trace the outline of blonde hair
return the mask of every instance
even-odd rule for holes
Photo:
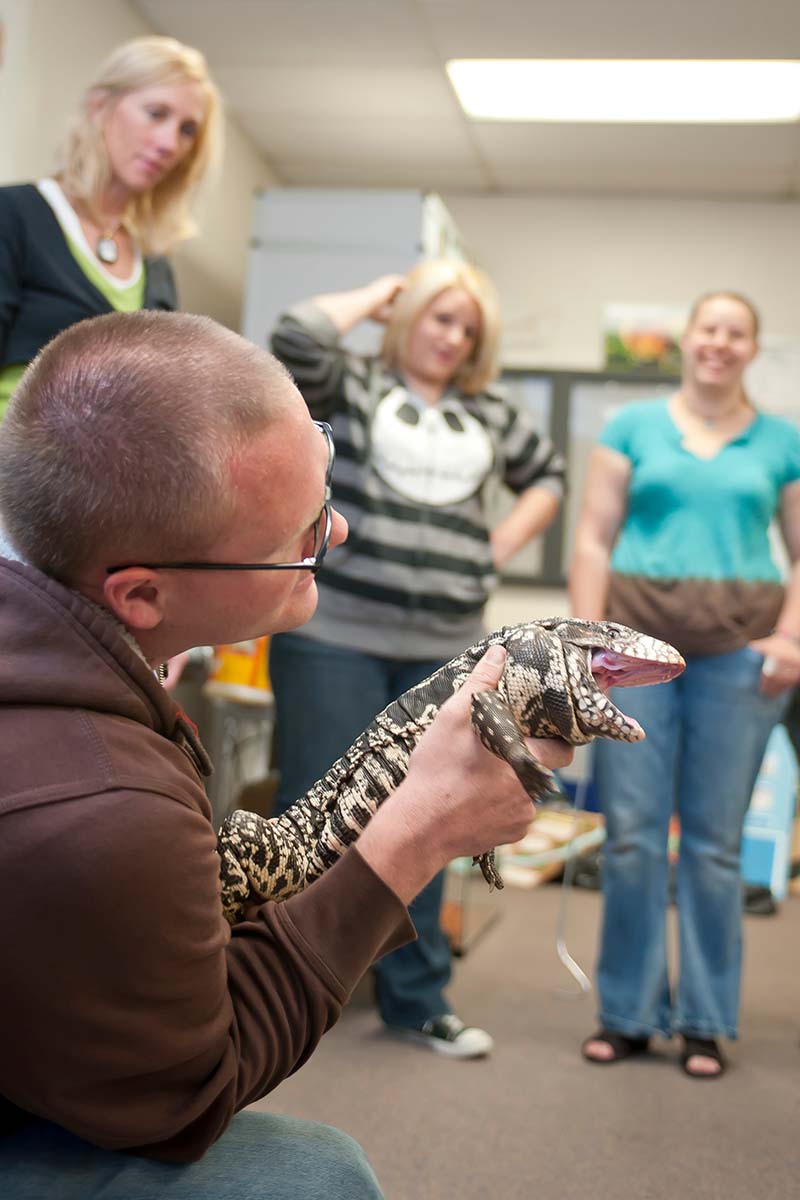
[[[692,305],[687,322],[687,330],[694,324],[702,307],[709,301],[719,298],[732,300],[740,304],[749,311],[753,324],[753,336],[757,341],[760,330],[760,315],[754,304],[742,294],[734,291],[722,290],[705,293],[699,297]]]
[[[146,253],[160,254],[170,251],[176,243],[196,233],[196,227],[189,210],[198,187],[220,155],[221,143],[221,106],[218,90],[209,76],[205,57],[197,50],[169,37],[149,36],[130,40],[115,49],[103,64],[95,81],[85,90],[78,111],[68,131],[58,171],[67,191],[90,206],[110,180],[110,167],[102,123],[96,120],[97,101],[106,112],[126,94],[153,86],[189,82],[200,84],[205,104],[205,117],[188,154],[153,188],[131,198],[123,223]]]
[[[0,520],[15,547],[35,567],[68,584],[87,566],[104,562],[201,557],[235,515],[236,491],[231,485],[231,465],[259,433],[277,424],[297,399],[287,370],[271,355],[205,316],[146,311],[104,315],[72,325],[47,344],[24,373],[0,429]]]
[[[473,353],[454,376],[453,383],[465,394],[474,395],[482,391],[497,374],[500,330],[499,305],[495,289],[488,277],[476,267],[457,259],[438,259],[422,262],[408,274],[405,288],[399,292],[394,302],[381,347],[381,357],[388,368],[402,372],[413,326],[425,308],[442,292],[451,288],[463,289],[475,302],[480,312],[481,321]]]

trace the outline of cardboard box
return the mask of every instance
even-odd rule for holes
[[[532,822],[525,838],[513,845],[502,847],[499,853],[500,872],[505,882],[512,886],[531,888],[561,875],[566,862],[601,844],[605,839],[605,827],[603,817],[595,812],[576,811],[569,806],[549,805],[540,810]]]

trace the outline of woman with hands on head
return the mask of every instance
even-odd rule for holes
[[[459,260],[432,260],[403,275],[387,275],[355,290],[315,297],[283,314],[273,334],[272,350],[288,366],[314,418],[331,422],[337,450],[332,497],[351,529],[345,546],[328,559],[318,581],[320,605],[307,627],[272,638],[270,672],[277,708],[276,741],[281,780],[276,809],[282,813],[343,753],[380,710],[483,635],[483,609],[498,572],[515,553],[547,527],[557,512],[563,489],[564,465],[547,438],[539,436],[530,415],[493,390],[499,334],[498,304],[492,285],[480,271]],[[444,873],[440,872],[411,906],[419,941],[384,957],[374,969],[377,1006],[385,1026],[397,1035],[453,1058],[485,1057],[494,1044],[488,1032],[467,1026],[453,1013],[444,993],[451,973],[451,949],[439,923]],[[367,318],[385,325],[380,353],[374,358],[348,354],[340,338]],[[494,530],[488,528],[483,491],[492,478],[499,478],[518,495],[514,508]]]
[[[790,688],[800,680],[800,432],[787,421],[758,412],[743,388],[743,373],[758,351],[759,320],[752,303],[736,293],[714,292],[695,302],[682,343],[683,366],[680,390],[664,400],[629,404],[610,420],[590,460],[570,579],[571,606],[578,617],[615,619],[675,644],[688,661],[683,676],[659,687],[626,689],[626,711],[645,727],[647,740],[633,747],[600,740],[595,746],[596,780],[607,827],[603,873],[604,915],[597,977],[601,1028],[582,1045],[585,1059],[605,1064],[646,1051],[650,1035],[682,1035],[681,1066],[691,1077],[718,1077],[726,1066],[716,1038],[736,1038],[741,967],[741,902],[740,851],[744,818],[769,735],[788,703]],[[666,958],[667,840],[671,812],[678,812],[681,828],[677,888],[680,935],[680,978],[671,991]],[[768,531],[772,518],[778,519],[793,568],[785,588],[771,556]]]
[[[219,149],[219,97],[200,52],[171,38],[152,36],[133,39],[114,50],[84,93],[67,138],[60,166],[53,178],[0,188],[0,418],[27,364],[50,339],[73,323],[114,310],[176,309],[177,297],[171,267],[163,256],[195,231],[189,212],[191,202]]]

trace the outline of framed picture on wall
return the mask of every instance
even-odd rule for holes
[[[627,303],[609,303],[603,309],[603,329],[605,364],[606,371],[636,374],[675,376],[680,370],[680,340],[687,318],[687,309],[675,306]]]

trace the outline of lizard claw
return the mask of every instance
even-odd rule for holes
[[[489,885],[490,891],[496,888],[501,891],[504,887],[504,883],[497,868],[495,860],[495,852],[494,849],[473,858],[473,864],[479,864],[483,875]]]

